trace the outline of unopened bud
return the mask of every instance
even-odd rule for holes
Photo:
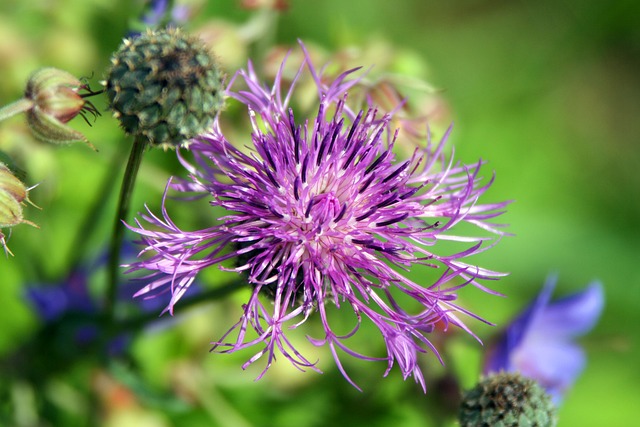
[[[82,109],[84,105],[84,99],[77,93],[77,89],[83,86],[82,82],[74,76],[64,71],[53,68],[45,68],[33,73],[27,84],[25,92],[25,97],[32,100],[39,110],[65,123],[77,115]]]
[[[538,383],[517,373],[502,373],[492,374],[482,380],[472,389],[466,392],[461,403],[459,414],[459,420],[461,427],[489,426],[500,426],[509,427],[526,426],[551,427],[556,425],[555,410],[550,397]]]
[[[188,145],[188,140],[208,130],[223,105],[224,99],[223,74],[209,50],[200,40],[189,36],[177,29],[148,31],[140,36],[125,40],[113,57],[111,67],[104,82],[111,109],[127,134],[145,138],[152,146],[172,147]]]
[[[90,124],[85,113],[91,114],[94,118],[100,115],[95,106],[85,98],[100,93],[91,91],[88,85],[69,73],[55,68],[44,68],[35,72],[30,76],[25,91],[25,97],[0,109],[0,121],[19,113],[25,112],[31,132],[38,139],[45,142],[57,144],[64,144],[79,141],[85,142],[90,146],[95,149],[82,134],[65,124],[79,114]]]
[[[37,225],[23,218],[22,206],[24,201],[31,203],[28,197],[29,190],[4,164],[0,163],[0,229],[12,227],[24,223],[33,226],[37,228]],[[4,248],[5,253],[13,255],[6,244],[5,236],[0,230],[0,245]]]
[[[25,93],[25,98],[33,101],[33,108],[27,111],[27,120],[35,137],[48,143],[61,144],[82,141],[93,147],[81,133],[65,124],[79,114],[88,122],[85,113],[90,113],[95,117],[100,114],[93,104],[84,98],[94,94],[83,82],[69,73],[55,68],[45,68],[35,72],[29,79]],[[82,89],[85,93],[79,94]]]

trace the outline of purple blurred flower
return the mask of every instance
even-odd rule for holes
[[[262,86],[251,64],[232,79],[227,94],[246,106],[251,123],[251,145],[241,150],[247,142],[230,143],[217,121],[209,134],[194,139],[189,147],[194,157],[192,164],[180,157],[191,176],[190,180],[168,183],[175,190],[210,195],[210,205],[226,209],[228,213],[203,230],[183,231],[169,218],[164,201],[160,218],[149,211],[131,229],[141,236],[147,257],[131,265],[129,271],[148,270],[144,286],[136,295],[150,297],[168,292],[173,296],[165,311],[172,311],[199,272],[211,266],[245,275],[253,291],[241,318],[213,348],[226,353],[257,345],[265,346],[244,365],[243,369],[267,353],[266,371],[279,351],[298,368],[317,368],[294,348],[284,329],[299,327],[313,312],[320,317],[325,334],[320,339],[308,338],[314,345],[328,345],[341,372],[351,382],[339,360],[338,349],[364,360],[388,360],[388,372],[397,360],[405,380],[410,374],[425,388],[416,354],[436,350],[427,337],[438,320],[468,330],[456,312],[479,318],[454,303],[458,290],[468,283],[484,289],[478,279],[495,279],[504,275],[468,263],[467,258],[492,246],[483,244],[490,237],[457,235],[452,231],[458,223],[472,224],[492,234],[502,235],[498,226],[487,221],[499,215],[507,203],[479,204],[479,197],[488,189],[492,181],[480,185],[480,163],[468,166],[452,162],[443,152],[449,131],[438,144],[429,141],[406,161],[396,161],[393,148],[397,135],[389,125],[391,115],[380,116],[374,107],[355,113],[346,103],[348,91],[361,80],[351,78],[353,69],[328,82],[313,65],[303,45],[305,57],[293,81],[286,85],[281,68],[272,87]],[[343,343],[357,331],[364,315],[379,329],[389,353],[382,359],[361,355]],[[317,114],[311,118],[297,117],[290,105],[295,86],[305,77],[312,77],[317,90]],[[355,327],[348,335],[338,335],[330,325],[328,303],[347,308],[355,314]],[[434,283],[418,284],[402,274],[416,264],[442,269]],[[441,240],[457,242],[462,249],[445,255],[434,252]],[[235,267],[221,267],[226,260],[235,260]],[[230,341],[224,341],[234,329],[238,335]],[[261,293],[269,296],[267,304],[258,297]],[[247,329],[254,329],[256,337],[247,336]]]
[[[74,345],[88,345],[94,342],[100,336],[100,330],[94,318],[99,312],[99,306],[89,292],[88,284],[89,272],[92,268],[80,267],[72,270],[68,276],[60,282],[55,284],[35,285],[26,287],[25,296],[35,312],[45,325],[49,325],[59,322],[64,322],[66,317],[82,315],[77,320],[66,324],[65,335],[72,338]],[[114,354],[121,353],[124,348],[121,337],[120,338],[109,343],[108,348],[109,353]]]
[[[599,318],[604,304],[603,286],[598,282],[591,283],[585,290],[551,302],[551,296],[555,287],[556,277],[550,277],[546,282],[541,292],[531,305],[511,323],[488,353],[485,363],[484,373],[504,371],[516,371],[539,382],[552,397],[556,404],[560,403],[565,392],[569,389],[583,369],[586,361],[584,351],[574,342],[575,338],[585,334],[592,329]]]
[[[75,345],[88,345],[94,343],[104,334],[101,323],[103,313],[100,311],[103,305],[102,300],[98,297],[91,295],[89,287],[89,279],[99,268],[104,268],[107,260],[106,255],[102,255],[93,262],[73,269],[66,278],[56,283],[50,283],[26,286],[25,297],[35,313],[46,326],[73,318],[74,320],[65,324],[67,329],[65,333],[73,339]],[[151,312],[159,310],[168,303],[168,299],[161,298],[147,301],[135,306],[129,302],[137,289],[132,283],[128,282],[118,288],[118,302],[121,307],[138,312]],[[115,337],[107,343],[107,351],[111,354],[119,354],[123,352],[131,339],[130,333],[126,332]],[[123,254],[131,256],[132,252],[131,247],[127,245],[123,249]],[[155,321],[151,326],[157,328],[159,322]],[[195,293],[200,290],[196,286]]]
[[[173,5],[174,1],[164,0],[151,0],[147,2],[146,11],[140,20],[149,27],[159,26],[163,24],[168,25],[180,25],[185,23],[190,17],[190,7],[186,5]]]
[[[95,304],[89,295],[87,287],[87,273],[82,269],[74,269],[63,282],[55,285],[28,286],[25,291],[27,299],[34,309],[37,315],[45,322],[52,322],[59,318],[69,311],[89,313],[96,311]]]

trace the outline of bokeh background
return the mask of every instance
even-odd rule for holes
[[[640,265],[640,7],[633,0],[543,0],[535,2],[491,0],[425,1],[421,0],[226,1],[188,3],[196,12],[184,27],[210,40],[229,75],[250,57],[267,66],[275,45],[294,45],[299,38],[325,57],[341,58],[352,65],[375,66],[372,73],[388,73],[429,82],[429,90],[408,83],[405,93],[429,113],[435,137],[453,121],[456,157],[468,164],[484,158],[498,178],[484,200],[515,200],[502,220],[516,236],[505,238],[477,261],[511,275],[492,286],[507,296],[500,299],[469,289],[462,292],[463,304],[499,326],[472,325],[482,339],[487,341],[535,296],[549,273],[559,274],[558,295],[569,294],[597,278],[605,286],[606,306],[599,325],[581,341],[588,353],[588,366],[559,409],[559,426],[630,426],[637,422],[640,387],[639,340]],[[208,354],[209,344],[235,322],[245,293],[186,309],[170,321],[158,322],[127,337],[124,353],[111,356],[80,346],[68,346],[67,330],[49,330],[24,296],[29,286],[51,287],[67,280],[72,259],[90,264],[89,292],[99,298],[105,273],[92,262],[104,254],[111,230],[117,190],[129,146],[99,96],[93,101],[104,114],[90,127],[77,118],[71,125],[85,134],[100,151],[95,152],[83,144],[52,146],[34,142],[21,116],[0,123],[0,146],[26,171],[32,199],[41,209],[25,207],[25,216],[41,227],[15,226],[8,244],[16,257],[0,258],[0,424],[11,426],[175,426],[321,426],[326,425],[409,426],[450,425],[442,410],[451,401],[443,375],[453,372],[463,387],[471,387],[479,374],[483,348],[469,337],[454,336],[446,355],[446,370],[429,354],[422,361],[429,387],[426,396],[412,380],[404,382],[396,370],[383,380],[384,364],[344,360],[364,392],[358,392],[344,381],[326,352],[305,347],[305,351],[318,353],[324,374],[300,373],[280,359],[263,379],[253,382],[260,369],[239,369],[249,354],[227,355]],[[0,5],[0,105],[20,98],[29,73],[42,66],[54,66],[88,78],[95,89],[123,36],[136,27],[144,3],[140,1],[84,0],[4,0]],[[146,202],[154,209],[168,177],[181,172],[174,155],[157,151],[146,156],[132,206],[138,212]],[[176,216],[197,224],[207,220],[207,208],[193,213],[176,206]],[[203,279],[202,287],[212,287],[229,278],[214,272]]]

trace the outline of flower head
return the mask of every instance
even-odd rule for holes
[[[319,316],[324,332],[321,337],[308,339],[314,344],[329,346],[342,373],[349,379],[341,364],[338,349],[361,359],[381,360],[360,354],[346,345],[345,340],[356,332],[364,318],[369,319],[380,331],[387,348],[388,369],[397,361],[405,378],[411,375],[424,387],[424,382],[416,355],[430,351],[436,353],[427,336],[438,321],[468,329],[455,313],[472,314],[455,304],[456,292],[467,283],[482,287],[479,279],[493,279],[503,275],[468,263],[465,258],[485,250],[486,237],[454,235],[455,224],[466,222],[494,234],[502,234],[488,220],[500,214],[506,203],[478,204],[478,200],[491,183],[480,185],[480,163],[469,167],[448,160],[443,152],[448,133],[441,142],[416,150],[408,160],[396,161],[393,149],[397,134],[389,127],[390,115],[380,116],[373,106],[357,113],[346,104],[346,95],[359,81],[351,70],[326,83],[305,54],[297,76],[286,89],[279,73],[272,87],[262,86],[251,64],[232,79],[227,94],[246,106],[251,122],[251,143],[228,141],[217,120],[210,133],[194,139],[189,147],[195,159],[191,163],[181,157],[192,179],[169,184],[180,192],[200,192],[210,197],[210,204],[228,211],[209,228],[196,231],[184,231],[170,219],[164,205],[161,217],[148,212],[130,228],[140,235],[150,257],[131,265],[129,270],[146,270],[150,272],[143,280],[147,283],[136,295],[152,296],[171,291],[170,313],[200,271],[213,265],[245,276],[253,291],[238,323],[213,347],[226,353],[257,345],[263,347],[245,366],[266,355],[268,369],[278,351],[298,367],[318,369],[292,346],[285,329],[298,327],[313,314]],[[306,71],[316,82],[318,98],[317,114],[309,118],[299,118],[289,104],[298,79]],[[333,331],[328,304],[355,313],[355,326],[352,332],[342,336]],[[441,269],[433,283],[417,283],[403,273],[418,264]],[[437,254],[440,240],[456,241],[465,247],[456,253]],[[223,261],[235,259],[236,267],[221,267]],[[234,330],[237,338],[226,340]],[[260,294],[266,294],[269,301],[265,303]],[[252,328],[256,337],[246,334]]]
[[[189,36],[177,29],[150,31],[125,40],[111,59],[112,64],[104,83],[110,107],[126,133],[138,137],[142,136],[154,146],[174,147],[203,132],[208,128],[223,105],[223,75],[210,51],[199,39]]]
[[[551,302],[551,297],[557,280],[553,277],[548,279],[540,293],[531,305],[507,327],[489,353],[485,365],[484,372],[516,371],[539,382],[552,397],[556,405],[560,402],[564,394],[571,386],[584,368],[586,359],[583,350],[572,340],[590,331],[597,321],[603,308],[604,298],[602,286],[597,282],[590,284],[585,290]]]
[[[458,418],[459,424],[463,427],[488,426],[528,426],[551,427],[556,426],[556,409],[552,403],[550,397],[538,383],[517,373],[508,373],[503,372],[494,374],[482,379],[475,387],[465,392],[459,409]]]

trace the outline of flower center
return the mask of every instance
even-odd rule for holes
[[[311,198],[307,206],[305,213],[305,217],[311,219],[313,223],[319,226],[323,226],[332,221],[336,222],[339,221],[341,214],[343,208],[339,200],[333,192],[319,194]]]

